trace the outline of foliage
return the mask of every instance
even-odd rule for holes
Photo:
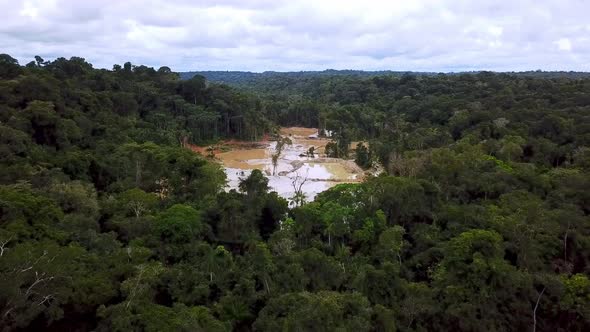
[[[203,73],[239,85],[239,89],[213,83],[199,75],[183,81],[167,67],[157,69],[125,63],[103,71],[77,57],[47,61],[39,57],[24,66],[6,54],[0,55],[0,324],[2,331],[383,331],[494,330],[585,331],[590,329],[590,196],[590,80],[582,75],[549,73],[498,74],[485,72],[458,74],[429,74],[340,72],[236,74]],[[282,125],[315,126],[332,139],[325,151],[329,156],[351,157],[370,174],[360,183],[335,185],[306,203],[304,196],[296,196],[292,207],[275,192],[269,192],[268,179],[257,169],[239,183],[239,191],[224,191],[225,177],[220,165],[190,150],[191,145],[226,139],[255,140]],[[282,137],[275,152],[277,162],[289,140]],[[361,141],[352,152],[349,144]],[[311,159],[319,151],[307,151]]]

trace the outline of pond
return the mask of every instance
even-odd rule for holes
[[[269,141],[261,141],[244,147],[236,146],[232,150],[216,154],[216,158],[223,164],[228,180],[228,190],[237,189],[241,178],[247,177],[253,169],[260,169],[269,179],[269,185],[272,191],[276,191],[282,197],[289,199],[295,195],[296,188],[301,186],[301,190],[305,195],[307,201],[311,201],[319,193],[339,183],[353,183],[362,181],[363,172],[353,161],[336,158],[327,158],[324,154],[324,149],[329,139],[317,137],[318,130],[313,128],[290,127],[281,129],[281,136],[289,137],[292,143],[284,147],[277,163],[276,169],[272,166],[271,156],[275,153],[277,142]],[[316,153],[314,157],[306,156],[307,151],[313,146]]]

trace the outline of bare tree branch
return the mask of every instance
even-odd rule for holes
[[[541,298],[546,288],[544,286],[542,290],[539,294],[533,311],[533,324],[534,322],[533,328],[533,332],[536,332],[537,320],[536,314],[539,304]]]
[[[9,249],[5,246],[12,240],[13,236],[12,234],[7,240],[3,241],[0,242],[0,257],[2,257],[5,251]]]
[[[38,304],[39,306],[44,304],[46,302],[54,298],[53,294],[49,294],[45,296],[44,296],[40,302]]]
[[[46,282],[54,279],[54,277],[52,276],[45,277],[46,273],[44,271],[40,276],[39,274],[36,270],[35,273],[35,280],[29,287],[25,293],[25,297],[28,297],[35,286],[39,285],[38,284]]]
[[[137,281],[132,291],[131,292],[130,297],[125,307],[128,308],[136,294],[141,281],[142,276],[145,269],[146,268],[142,266],[140,269],[139,275],[138,276]]]
[[[308,176],[309,170],[307,170],[306,175],[303,179],[298,172],[295,172],[295,176],[292,181],[292,185],[294,190],[294,195],[292,199],[293,203],[294,201],[295,206],[301,206],[305,201],[305,194],[302,189],[303,185],[308,181]]]

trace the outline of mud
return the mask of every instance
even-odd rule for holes
[[[363,172],[353,161],[336,158],[326,158],[324,154],[324,147],[330,140],[326,138],[309,138],[310,135],[317,135],[317,129],[311,128],[290,127],[281,129],[281,135],[289,137],[292,141],[292,145],[286,145],[278,161],[276,169],[273,176],[273,168],[271,157],[275,150],[276,142],[266,141],[257,142],[246,145],[231,145],[231,151],[215,153],[215,158],[223,164],[228,180],[227,190],[237,189],[241,178],[247,177],[253,169],[260,169],[269,179],[269,186],[281,196],[287,199],[293,198],[295,191],[295,187],[305,180],[302,189],[306,196],[306,201],[311,201],[319,193],[339,183],[353,183],[362,181]],[[312,145],[316,151],[315,158],[306,157],[306,153]]]

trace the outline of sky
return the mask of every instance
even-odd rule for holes
[[[165,65],[176,71],[204,70],[287,71],[336,69],[433,71],[438,72],[484,70],[504,71],[543,70],[590,71],[590,0],[394,0],[384,1],[360,0],[123,0],[0,0],[0,53],[7,53],[26,65],[37,54],[47,60],[63,57],[80,56],[99,68],[108,68],[128,61],[157,68]]]

